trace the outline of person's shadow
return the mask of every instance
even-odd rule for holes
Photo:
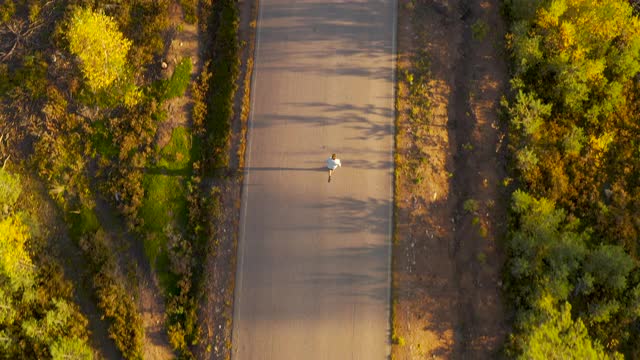
[[[298,168],[284,167],[248,167],[243,169],[245,170],[243,171],[284,171],[282,170],[289,171],[299,171],[320,172],[325,172],[329,170],[325,167],[302,167]]]

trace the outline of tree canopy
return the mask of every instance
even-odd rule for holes
[[[605,352],[602,346],[598,343],[593,343],[589,336],[586,328],[580,319],[572,320],[571,311],[571,307],[569,303],[564,303],[559,310],[551,306],[546,309],[545,317],[545,321],[533,328],[529,335],[522,345],[523,349],[522,354],[517,358],[524,360],[555,360],[574,359],[593,360],[616,359],[624,359],[620,354],[611,355]]]
[[[67,35],[71,52],[80,58],[83,73],[90,88],[95,91],[105,89],[118,79],[122,78],[125,74],[128,53],[132,43],[119,30],[116,22],[110,17],[87,8],[79,8],[72,15]]]
[[[512,20],[508,43],[513,62],[512,98],[505,103],[510,124],[510,149],[519,189],[513,192],[511,233],[508,244],[507,278],[509,293],[517,308],[516,325],[511,343],[515,355],[527,358],[551,358],[554,346],[561,355],[564,350],[575,352],[571,357],[586,358],[616,356],[621,352],[632,357],[640,356],[640,266],[640,222],[637,215],[640,211],[640,88],[636,80],[640,67],[640,21],[627,0],[507,0],[507,8]],[[569,334],[574,334],[561,341],[555,341]]]

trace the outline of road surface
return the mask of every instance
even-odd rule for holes
[[[237,360],[385,359],[389,356],[390,266],[393,160],[395,0],[347,2],[325,1],[261,0],[260,4],[245,177],[242,207],[235,300],[232,359]],[[327,159],[334,151],[342,161],[329,184],[325,165]]]

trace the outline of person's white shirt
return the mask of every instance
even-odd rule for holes
[[[331,156],[328,160],[327,158],[327,167],[332,170],[334,170],[338,167],[341,167],[341,163],[340,159],[332,159]]]

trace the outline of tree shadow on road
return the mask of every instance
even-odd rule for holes
[[[324,2],[325,3],[263,4],[260,28],[260,43],[265,45],[261,52],[272,64],[295,55],[297,59],[301,56],[316,58],[324,58],[332,56],[344,57],[360,55],[370,57],[382,54],[391,54],[391,33],[384,30],[387,19],[385,10],[377,6],[373,7],[366,2],[358,3],[352,2],[348,3]],[[269,46],[281,44],[284,38],[289,43],[300,43],[309,44],[310,48],[299,54],[283,51],[279,47]],[[344,42],[348,46],[338,46],[339,50],[333,46],[326,46],[328,42]]]
[[[393,126],[390,124],[375,122],[370,119],[358,114],[344,114],[340,116],[319,115],[310,116],[270,114],[260,116],[267,121],[254,122],[254,128],[261,128],[276,126],[283,122],[295,122],[308,124],[314,126],[339,126],[360,131],[358,135],[346,138],[346,140],[365,140],[373,138],[380,139],[392,135]]]
[[[335,249],[322,253],[322,262],[334,264],[336,268],[344,268],[344,264],[350,264],[355,271],[333,271],[311,273],[305,280],[320,288],[332,289],[328,294],[356,299],[364,297],[370,300],[385,302],[389,297],[389,284],[387,263],[389,259],[389,247],[385,244],[379,245],[351,246]],[[377,266],[371,267],[371,262],[377,262]]]
[[[370,197],[366,199],[359,199],[352,197],[330,197],[321,203],[309,205],[312,208],[328,209],[330,227],[340,232],[347,233],[356,233],[389,234],[391,206],[391,200],[385,199],[378,199]]]

